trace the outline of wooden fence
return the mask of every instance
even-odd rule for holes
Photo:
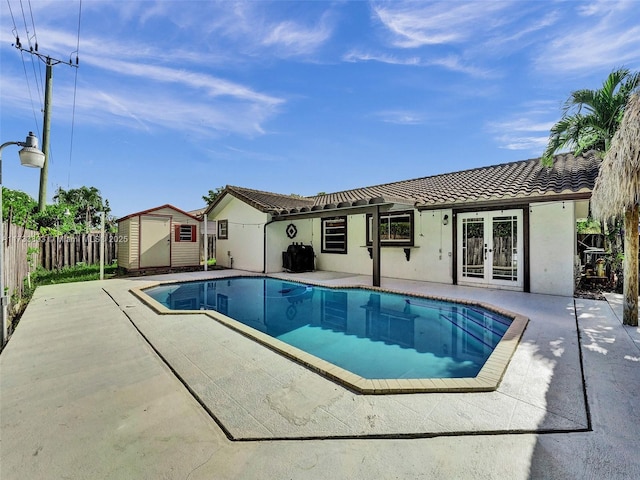
[[[4,275],[5,287],[9,298],[15,295],[21,298],[23,294],[23,283],[29,272],[34,270],[39,265],[40,259],[40,246],[38,233],[20,226],[4,223],[4,229],[5,237],[2,242],[2,248],[4,248],[4,265],[2,265],[2,274]]]
[[[48,270],[59,269],[68,266],[74,266],[80,263],[89,265],[94,264],[99,264],[100,260],[100,233],[92,233],[88,234],[80,234],[70,235],[41,237],[40,241],[41,259],[39,264],[44,268]],[[117,259],[117,235],[113,233],[105,233],[105,254],[104,259],[105,265],[110,264]]]
[[[8,296],[16,296],[21,298],[23,294],[24,279],[39,266],[49,270],[58,269],[83,263],[88,265],[100,263],[100,233],[53,236],[40,236],[39,233],[20,226],[5,223],[5,237],[3,242],[5,263],[2,267]],[[107,233],[105,237],[105,264],[109,264],[117,259],[117,234]]]

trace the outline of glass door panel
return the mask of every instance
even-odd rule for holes
[[[501,280],[513,282],[517,282],[518,276],[518,264],[517,260],[518,238],[517,234],[518,224],[516,216],[497,216],[492,218],[492,247],[490,251],[492,258],[492,274],[491,278],[494,280]]]
[[[485,275],[485,256],[484,252],[485,246],[485,219],[481,217],[474,218],[462,218],[462,277],[469,279],[484,279]]]

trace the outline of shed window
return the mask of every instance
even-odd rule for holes
[[[196,225],[177,225],[175,232],[175,242],[196,242]]]
[[[322,219],[322,253],[330,253],[347,254],[347,225],[346,216],[341,217],[325,218]]]
[[[218,228],[218,236],[217,234],[218,239],[228,239],[228,220],[220,220],[217,222]]]
[[[382,246],[413,246],[414,231],[414,226],[413,211],[403,211],[399,212],[388,212],[380,214],[380,225],[379,229],[380,237],[380,242]],[[367,245],[372,245],[372,215],[367,214]]]

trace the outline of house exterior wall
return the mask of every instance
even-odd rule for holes
[[[573,272],[576,249],[576,235],[575,206],[573,201],[548,203],[531,204],[529,216],[530,234],[530,289],[532,293],[573,296],[574,292],[574,279]]]
[[[292,221],[288,220],[275,222],[267,225],[267,258],[266,273],[279,272],[283,271],[282,252],[286,251],[289,245],[295,242],[313,246],[315,255],[320,247],[320,242],[314,242],[313,227],[314,223],[317,219],[308,218]],[[287,237],[287,227],[292,224],[295,226],[297,232],[294,238]]]
[[[231,267],[230,258],[233,257],[233,268],[256,272],[282,272],[282,254],[292,242],[310,245],[314,248],[316,270],[341,272],[356,275],[372,275],[373,266],[366,244],[366,212],[347,214],[347,254],[322,253],[322,218],[293,218],[270,222],[271,215],[261,212],[234,197],[215,214],[215,220],[228,220],[228,239],[217,239],[217,259],[220,266]],[[573,296],[573,264],[575,252],[575,205],[573,201],[533,203],[529,209],[529,270],[530,292],[536,293]],[[449,284],[453,284],[453,247],[453,211],[449,209],[420,211],[414,209],[414,245],[409,248],[410,257],[407,261],[404,246],[381,246],[381,275],[387,277]],[[288,225],[294,225],[297,231],[294,238],[288,238],[286,231]],[[346,215],[338,210],[324,213],[326,217]],[[263,255],[265,249],[264,228],[267,229],[266,264]],[[407,210],[398,205],[396,210]],[[449,220],[444,224],[445,215]]]
[[[442,223],[442,219],[445,214],[452,218],[451,210],[439,210],[424,212],[414,211],[414,247],[409,247],[410,255],[408,262],[404,251],[405,247],[381,246],[380,252],[381,258],[380,273],[384,277],[429,281],[439,283],[452,283],[451,256],[448,254],[452,251],[451,221],[446,227]],[[366,246],[366,213],[348,217],[348,253],[345,255],[321,253],[318,247],[318,269],[368,275],[372,273],[373,264]],[[321,225],[319,219],[316,224],[315,237],[321,241]]]
[[[228,220],[228,239],[222,239],[218,236],[216,240],[216,264],[228,268],[235,268],[253,272],[262,272],[264,268],[264,231],[265,225],[269,220],[269,215],[258,210],[232,196],[230,201],[216,213],[215,217],[209,216],[209,220],[215,220],[219,226],[221,220]],[[233,266],[231,260],[233,258]]]

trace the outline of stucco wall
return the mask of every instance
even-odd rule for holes
[[[452,249],[451,222],[452,214],[450,210],[423,212],[414,211],[414,246],[410,250],[410,260],[407,262],[403,247],[381,247],[381,275],[387,277],[430,281],[444,283],[452,283],[451,253]],[[372,275],[372,261],[366,247],[366,213],[347,216],[347,254],[321,253],[321,219],[317,218],[274,222],[268,226],[268,272],[282,271],[281,255],[292,242],[313,246],[316,257],[316,269],[364,275]],[[297,227],[297,236],[290,240],[286,235],[286,227],[289,223]],[[443,225],[442,218],[446,213],[449,217],[448,225]]]
[[[268,214],[262,212],[233,197],[220,210],[215,212],[215,217],[209,216],[210,220],[214,220],[218,223],[222,220],[228,220],[228,239],[216,238],[216,263],[224,267],[231,268],[231,258],[233,258],[233,268],[254,272],[262,272],[264,267],[263,261],[264,241],[264,225],[268,220]]]
[[[576,248],[575,219],[574,202],[563,202],[532,204],[530,208],[530,266],[531,292],[536,293],[571,296],[574,292],[573,267]]]
[[[414,238],[414,247],[410,251],[410,261],[406,260],[403,248],[381,247],[381,275],[394,278],[404,278],[414,280],[421,280],[440,283],[452,283],[452,269],[451,265],[452,259],[452,212],[448,210],[437,210],[433,211],[414,212],[415,233]],[[448,215],[447,225],[443,225],[443,215]]]
[[[316,255],[320,247],[320,243],[314,241],[313,228],[314,219],[301,219],[293,221],[288,220],[271,223],[267,227],[267,236],[268,240],[267,247],[267,272],[282,272],[282,252],[286,251],[289,245],[293,243],[300,243],[313,246]],[[296,234],[294,238],[287,237],[286,229],[292,223],[296,228]]]

